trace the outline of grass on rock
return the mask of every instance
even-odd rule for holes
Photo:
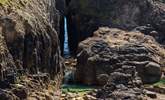
[[[165,87],[165,79],[162,79],[158,82],[153,84],[153,86],[164,87]]]
[[[95,89],[95,88],[91,86],[81,85],[63,85],[62,88],[62,92],[65,93],[69,93],[67,92],[73,93],[77,93],[82,94],[82,95],[87,93]]]
[[[7,0],[0,0],[1,5],[2,4],[5,4],[9,1]]]

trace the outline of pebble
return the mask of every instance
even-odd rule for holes
[[[76,100],[84,100],[83,97],[77,97]]]
[[[62,94],[61,97],[66,97],[66,94]]]
[[[82,94],[70,93],[71,92],[64,94],[61,95],[61,99],[59,100],[96,100],[98,99],[93,96],[88,94],[80,95]]]
[[[85,95],[84,98],[84,100],[96,100],[98,99],[90,95]]]

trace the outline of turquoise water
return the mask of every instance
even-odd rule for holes
[[[65,58],[69,58],[70,57],[70,53],[68,41],[68,36],[67,23],[67,19],[68,18],[64,17],[64,56]]]

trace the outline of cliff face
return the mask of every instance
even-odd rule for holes
[[[15,64],[14,66],[14,62],[11,53],[10,55],[8,48],[7,50],[7,46],[3,36],[1,34],[0,36],[0,64],[1,62],[0,71],[1,69],[0,76],[0,80],[4,80],[5,77],[3,71],[10,70],[8,71],[13,71],[15,67],[16,68]]]
[[[59,40],[57,32],[59,32],[60,29],[59,24],[60,26],[59,20],[60,22],[60,13],[56,8],[56,1],[54,0],[0,0],[0,33],[1,37],[0,40],[2,44],[0,48],[2,49],[0,54],[1,76],[0,74],[1,79],[0,81],[8,80],[7,76],[12,74],[12,77],[17,77],[19,72],[24,73],[31,76],[36,75],[44,76],[44,74],[49,77],[54,81],[57,80],[55,85],[53,85],[58,87],[61,82],[62,74],[62,59],[60,55],[60,51]]]
[[[101,0],[71,0],[71,1],[68,8],[68,19],[70,20],[68,23],[70,28],[71,27],[75,27],[72,29],[69,28],[70,37],[71,37],[70,41],[73,46],[74,41],[78,42],[81,41],[90,36],[92,36],[92,33],[101,26],[106,26],[118,28],[127,30],[131,30],[135,28],[135,27],[142,26],[149,24],[157,31],[160,31],[160,33],[164,32],[164,17],[165,12],[164,8],[164,4],[157,2],[153,0],[105,0],[99,1]],[[73,41],[73,38],[77,38],[78,39]],[[75,37],[72,36],[74,35]]]

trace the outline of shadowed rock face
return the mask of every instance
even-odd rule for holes
[[[64,31],[65,33],[64,29],[65,31],[64,27],[64,23],[65,11],[66,10],[65,7],[66,3],[65,0],[56,0],[56,7],[58,10],[60,15],[59,20],[60,20],[58,33],[60,42],[61,55],[63,55],[64,45]]]
[[[124,72],[128,69],[128,73],[127,71],[126,74],[130,73],[131,76],[131,68],[135,67],[134,71],[138,73],[138,76],[142,79],[143,83],[153,83],[159,81],[159,80],[161,76],[161,67],[163,66],[164,62],[165,53],[164,48],[161,47],[151,36],[145,35],[139,32],[127,32],[117,29],[111,29],[104,27],[106,28],[100,28],[95,32],[93,37],[87,39],[79,44],[77,59],[78,64],[77,66],[76,77],[77,81],[82,83],[92,85],[90,84],[105,85],[101,83],[106,83],[108,79],[107,77],[113,77],[112,73],[117,72],[123,73]],[[118,79],[118,83],[119,82],[125,79]],[[127,78],[130,79],[135,79],[133,78]]]
[[[70,43],[70,47],[72,51],[76,51],[75,48],[76,48],[78,43],[88,37],[93,35],[92,33],[101,26],[106,26],[118,28],[127,30],[131,30],[135,28],[136,27],[149,24],[155,28],[153,29],[161,33],[158,34],[163,34],[165,29],[164,20],[165,13],[164,9],[165,5],[161,3],[154,0],[104,0],[71,0],[71,1],[68,7],[68,11],[67,13],[69,22],[68,23],[69,29]],[[162,36],[163,35],[159,36],[162,37]]]
[[[55,4],[55,1],[48,1],[50,2],[42,0],[44,1],[28,2],[23,2],[22,0],[23,6],[23,7],[14,11],[14,6],[18,6],[13,3],[10,4],[13,8],[11,7],[6,9],[10,12],[7,12],[2,5],[0,9],[1,10],[0,17],[1,32],[0,33],[4,36],[9,50],[14,59],[15,63],[18,68],[23,68],[28,69],[30,73],[37,73],[38,71],[51,73],[49,74],[52,75],[52,80],[55,76],[57,74],[55,73],[60,71],[60,55],[59,42],[57,32],[51,27],[54,26],[57,30],[59,29],[58,25],[59,23],[59,19],[58,21],[59,16],[54,4]],[[49,2],[52,5],[48,6]]]
[[[60,29],[60,13],[56,8],[56,0],[31,0],[33,1],[25,0],[6,0],[6,2],[0,2],[0,33],[1,37],[0,40],[1,46],[0,44],[0,49],[2,49],[0,55],[0,73],[1,80],[0,78],[0,83],[4,83],[1,81],[9,81],[8,76],[15,81],[14,77],[21,77],[17,75],[19,72],[24,73],[22,76],[26,76],[27,74],[28,78],[27,79],[31,80],[31,78],[35,80],[36,75],[40,80],[40,77],[49,77],[47,78],[50,82],[50,79],[54,81],[56,81],[56,85],[53,85],[58,89],[61,82],[62,74],[62,59],[60,55],[60,46],[59,42],[58,33]],[[38,85],[35,90],[42,89],[42,86]],[[25,86],[24,88],[28,89],[29,88]],[[35,84],[38,84],[37,81]],[[24,82],[20,83],[20,84],[24,83]],[[25,84],[29,83],[25,82]],[[6,82],[9,83],[10,85],[10,82]],[[22,80],[25,81],[27,80]]]
[[[5,77],[3,71],[7,71],[7,70],[12,72],[12,70],[13,72],[16,67],[14,63],[12,55],[10,54],[8,48],[7,50],[7,46],[3,36],[2,35],[1,33],[0,38],[0,52],[1,50],[0,55],[0,64],[1,62],[0,68],[1,72],[0,70],[0,80],[4,80],[4,79],[6,76]],[[2,85],[1,87],[3,87]]]

